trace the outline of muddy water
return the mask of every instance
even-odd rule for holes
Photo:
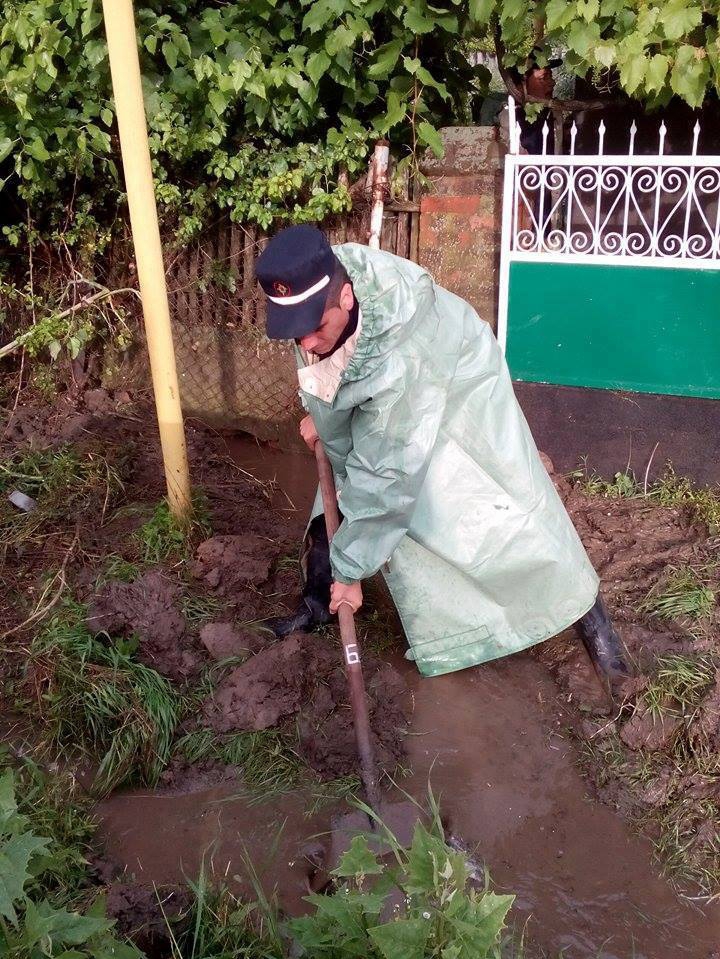
[[[591,800],[576,766],[572,744],[564,737],[557,709],[557,688],[541,664],[523,654],[506,661],[423,681],[399,655],[397,664],[411,688],[412,718],[407,743],[411,775],[401,785],[422,801],[429,779],[452,828],[488,866],[497,887],[517,894],[515,921],[520,926],[528,919],[528,936],[552,957],[562,951],[564,959],[709,959],[720,942],[720,908],[710,906],[705,912],[677,896],[651,864],[651,847],[610,809]],[[307,796],[287,797],[272,805],[250,806],[225,785],[200,793],[178,796],[138,793],[116,795],[98,808],[110,853],[141,881],[171,881],[195,875],[203,859],[216,874],[241,875],[243,848],[247,848],[263,870],[267,887],[277,886],[283,904],[293,912],[302,907],[306,870],[297,853],[307,839],[329,828],[330,809],[306,819]],[[232,451],[239,464],[259,478],[278,482],[277,507],[298,510],[300,521],[314,492],[311,458],[300,453],[283,456],[249,442],[234,441]]]

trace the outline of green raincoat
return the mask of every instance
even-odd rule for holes
[[[407,260],[354,243],[333,248],[349,273],[360,308],[360,321],[355,335],[327,359],[307,365],[298,351],[300,394],[334,468],[343,521],[330,547],[333,578],[346,584],[382,572],[401,617],[410,648],[407,655],[425,676],[443,674],[507,655],[554,636],[585,614],[594,605],[599,580],[542,462],[514,394],[505,360],[491,329],[465,301],[437,285],[426,271]],[[323,511],[318,496],[313,515]]]

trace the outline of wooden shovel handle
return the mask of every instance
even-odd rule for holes
[[[361,776],[368,804],[375,810],[379,810],[379,801],[377,767],[371,742],[369,715],[360,654],[360,649],[356,633],[354,615],[350,606],[343,604],[338,608],[338,617],[346,674],[348,681],[354,728],[361,769]],[[336,490],[332,468],[320,441],[316,440],[314,447],[329,544],[339,527],[339,514]]]

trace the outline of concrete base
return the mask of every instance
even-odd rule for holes
[[[700,485],[720,483],[720,401],[516,382],[515,391],[539,448],[550,456],[557,471],[568,472],[578,467],[585,456],[589,467],[608,479],[629,465],[641,482],[651,457],[650,478],[661,476],[669,460],[679,475],[687,476]]]

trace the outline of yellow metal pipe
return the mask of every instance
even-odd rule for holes
[[[177,518],[188,517],[191,508],[189,472],[170,320],[164,267],[153,184],[132,0],[102,0],[122,157],[153,385],[170,509]]]

